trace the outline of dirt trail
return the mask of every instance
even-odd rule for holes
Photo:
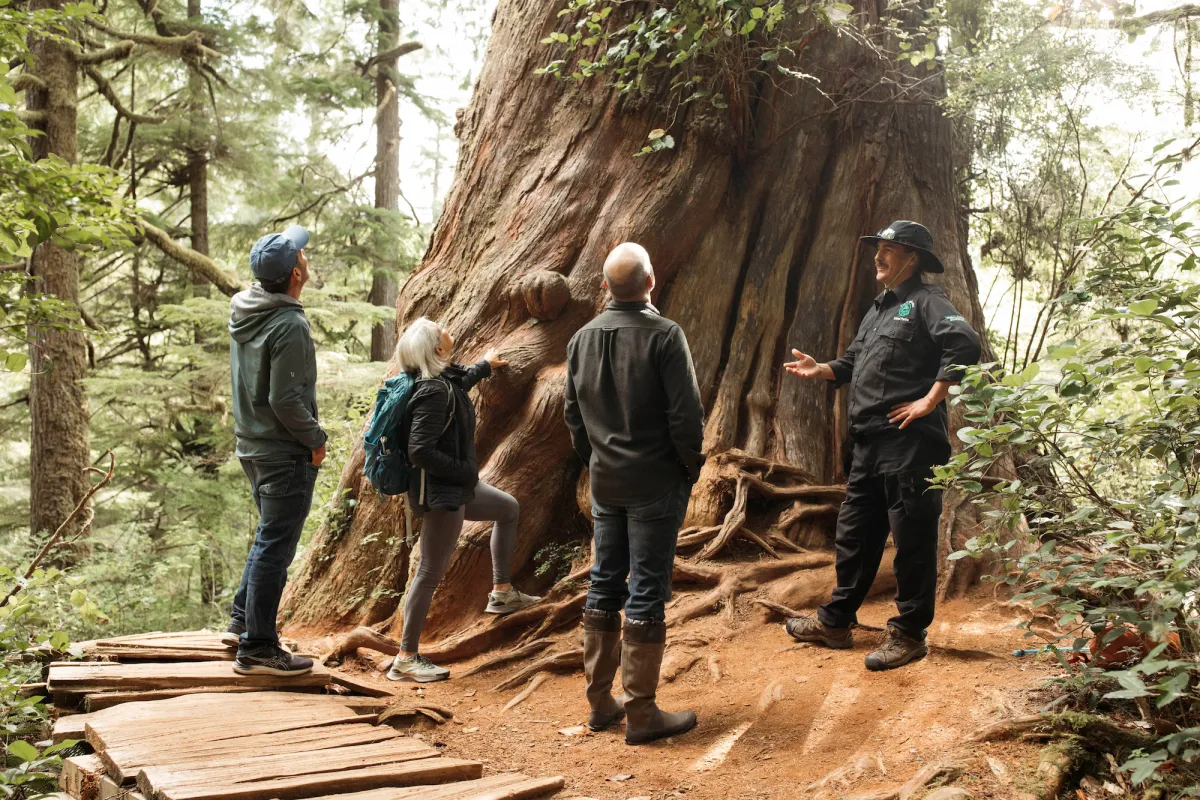
[[[867,672],[862,661],[883,634],[858,630],[853,650],[835,651],[792,643],[777,623],[744,598],[735,613],[704,617],[672,631],[671,639],[704,638],[708,645],[674,648],[700,656],[688,670],[659,688],[659,701],[666,709],[694,708],[700,720],[697,730],[669,742],[634,748],[623,744],[622,729],[596,734],[561,730],[578,728],[587,716],[582,674],[551,675],[521,705],[502,711],[520,688],[498,693],[491,688],[530,662],[524,661],[465,678],[453,678],[484,658],[454,665],[451,681],[432,685],[388,684],[402,694],[452,708],[453,723],[425,728],[422,734],[451,754],[485,759],[493,771],[520,770],[567,776],[563,798],[740,798],[850,797],[900,785],[927,764],[950,758],[967,768],[955,785],[967,788],[976,797],[1010,797],[1039,752],[1033,745],[987,744],[994,766],[965,738],[986,723],[1031,710],[1029,694],[1054,666],[1045,660],[1016,659],[1009,652],[1028,643],[1014,627],[1019,621],[1012,610],[992,603],[990,589],[943,605],[930,632],[931,654],[922,662],[884,674]],[[862,622],[882,627],[894,608],[888,598],[871,600],[859,615]],[[579,635],[572,631],[558,649],[575,642]],[[386,684],[376,672],[363,677]]]

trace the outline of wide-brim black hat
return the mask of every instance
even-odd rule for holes
[[[919,263],[920,269],[933,273],[944,273],[944,266],[933,250],[933,239],[929,229],[918,223],[905,220],[897,220],[875,235],[859,237],[863,241],[877,242],[886,241],[902,245],[918,251],[920,255]]]

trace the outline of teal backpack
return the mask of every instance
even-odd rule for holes
[[[365,458],[363,472],[379,494],[389,496],[402,494],[408,491],[415,468],[408,462],[406,442],[401,441],[401,429],[402,421],[418,381],[410,373],[402,372],[386,381],[378,391],[372,421],[364,435],[363,443]],[[453,418],[454,392],[448,386],[449,391],[448,414],[445,432]]]

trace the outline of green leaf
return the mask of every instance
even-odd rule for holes
[[[751,8],[750,13],[752,19],[757,20],[762,19],[765,15],[765,10],[759,7]]]
[[[751,18],[743,25],[739,31],[740,35],[747,35],[753,32],[757,25],[757,19]]]
[[[27,742],[20,740],[16,740],[7,745],[7,752],[14,757],[24,762],[33,761],[39,757],[39,751]]]
[[[1137,301],[1129,304],[1128,308],[1131,313],[1141,316],[1145,316],[1154,312],[1158,305],[1158,301],[1155,297]]]
[[[82,607],[87,602],[87,593],[81,589],[74,589],[71,593],[70,598],[70,602],[73,607],[78,608]]]
[[[15,372],[19,372],[23,370],[27,364],[28,358],[27,354],[18,352],[10,352],[5,360],[5,367],[8,371]]]

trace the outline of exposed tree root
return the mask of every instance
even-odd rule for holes
[[[411,699],[405,698],[394,702],[378,714],[377,724],[394,724],[398,722],[414,722],[421,717],[427,718],[440,725],[453,718],[453,711],[445,707],[429,703],[412,704]]]
[[[812,486],[806,472],[784,465],[777,465],[736,451],[718,457],[718,476],[709,478],[710,491],[715,491],[726,481],[734,482],[733,503],[720,526],[709,525],[693,526],[682,531],[678,543],[680,549],[704,544],[699,559],[710,559],[720,553],[736,538],[743,538],[753,543],[769,555],[778,559],[780,549],[799,552],[803,550],[787,534],[803,519],[834,513],[845,492],[844,486]],[[752,490],[755,494],[771,499],[797,499],[791,508],[785,511],[766,533],[758,533],[747,526],[747,507]],[[775,485],[765,479],[777,475],[807,482],[802,484]],[[742,468],[753,466],[766,470],[762,476]]]
[[[902,785],[898,787],[855,796],[852,800],[906,800],[935,782],[939,781],[943,784],[949,783],[958,778],[966,770],[962,765],[945,762],[935,762],[924,767]]]
[[[674,650],[668,653],[661,667],[660,679],[665,682],[672,682],[692,668],[700,660],[701,655],[694,650]]]
[[[509,663],[541,652],[554,643],[554,640],[542,638],[534,640],[514,649],[496,656],[462,673],[462,677],[466,677],[499,667]]]
[[[1123,729],[1104,717],[1068,711],[1049,715],[1036,714],[1001,721],[978,730],[967,740],[973,742],[984,742],[1017,739],[1030,733],[1050,737],[1079,736],[1101,749],[1123,749],[1130,750],[1151,745],[1155,739],[1138,731]]]
[[[527,687],[511,699],[503,708],[501,713],[506,712],[518,705],[528,698],[543,683],[547,680],[547,674],[543,672],[534,676]]]
[[[752,455],[738,449],[732,449],[719,454],[715,457],[718,464],[722,466],[733,464],[742,469],[762,470],[764,477],[769,478],[778,475],[793,478],[809,484],[815,483],[816,479],[812,474],[801,468],[789,464],[771,461]]]
[[[526,681],[532,676],[551,671],[574,671],[583,667],[583,649],[574,649],[544,657],[520,670],[515,674],[497,684],[492,690],[497,692],[504,691],[517,687]]]
[[[327,666],[338,666],[343,662],[346,656],[355,653],[358,648],[364,648],[384,653],[393,656],[400,652],[400,646],[398,642],[367,627],[360,626],[352,630],[335,643],[332,650],[324,656],[323,663]]]
[[[834,562],[832,555],[822,553],[818,554],[804,554],[785,559],[759,562],[741,570],[730,569],[716,572],[721,576],[715,588],[701,596],[673,610],[668,619],[668,626],[681,624],[712,612],[723,605],[731,605],[738,595],[758,589],[763,583],[798,570],[824,567]]]
[[[451,662],[464,660],[478,655],[504,643],[522,639],[530,640],[540,638],[550,630],[570,624],[580,619],[587,591],[581,591],[557,603],[551,602],[549,597],[534,605],[511,614],[495,619],[484,620],[426,649],[425,655],[436,662]]]

